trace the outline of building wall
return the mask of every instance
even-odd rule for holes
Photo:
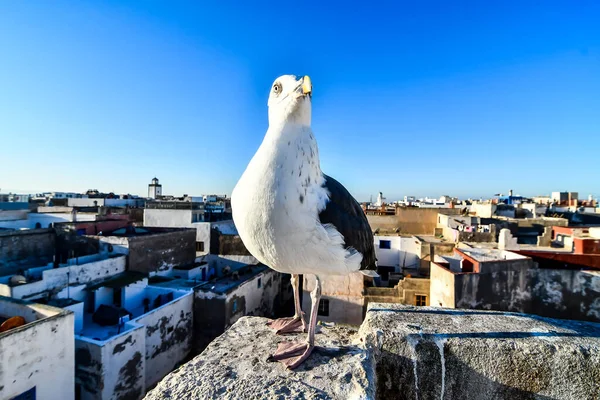
[[[369,287],[365,288],[364,301],[364,311],[366,312],[369,303],[394,303],[410,305],[417,305],[417,295],[426,296],[426,306],[430,305],[430,280],[425,278],[403,278],[394,288],[378,287]]]
[[[455,308],[455,274],[448,270],[432,262],[430,264],[430,305],[437,307]]]
[[[193,293],[189,292],[184,295],[132,321],[145,326],[145,387],[151,387],[175,368],[179,363],[185,359],[192,349],[193,337],[193,307],[194,297]]]
[[[204,251],[200,251],[196,252],[196,256],[208,254],[210,248],[211,226],[211,222],[198,222],[192,223],[192,210],[176,210],[154,209],[144,209],[144,226],[153,227],[181,227],[196,228],[196,242],[204,242]]]
[[[195,246],[196,238],[196,233],[193,229],[185,230],[148,235],[131,237],[129,238],[129,269],[133,271],[145,272],[149,272],[169,270],[176,266],[189,264],[193,263],[196,257],[196,250]]]
[[[49,317],[21,327],[0,334],[0,399],[10,399],[34,387],[36,392],[36,400],[74,399],[74,321],[73,314],[47,306],[31,305],[32,309],[39,308],[42,313],[55,314]]]
[[[529,313],[552,318],[574,319],[600,322],[600,273],[593,271],[586,271],[559,269],[520,268],[512,270],[508,269],[486,274],[454,274],[455,308],[481,309]],[[439,305],[436,297],[439,293],[448,294],[447,287],[440,287],[441,278],[434,279],[434,269],[432,264],[432,305]],[[445,307],[452,307],[452,300],[449,295],[441,304]]]
[[[109,277],[125,271],[126,267],[126,258],[123,256],[119,256],[90,262],[79,265],[63,266],[59,268],[47,269],[42,272],[42,280],[35,281],[18,286],[10,287],[8,285],[0,284],[0,288],[8,287],[11,297],[19,299],[24,299],[28,300],[41,298],[47,296],[50,292],[57,293],[61,291],[69,285],[75,286],[85,284],[95,280]],[[87,256],[92,259],[100,257],[98,255]],[[79,259],[82,263],[86,261],[86,257],[82,257]]]
[[[421,247],[419,240],[413,237],[390,236],[378,235],[374,237],[376,255],[379,266],[391,266],[396,267],[396,272],[400,272],[401,267],[410,268],[416,268],[419,264],[420,247]],[[389,240],[391,245],[391,249],[382,249],[379,243],[383,240]]]
[[[340,323],[352,325],[361,325],[363,318],[363,314],[364,300],[363,296],[364,282],[364,277],[361,272],[356,272],[349,275],[343,276],[326,276],[321,279],[322,289],[322,299],[329,299],[329,316],[318,316],[318,319],[322,321]],[[302,308],[308,318],[311,308],[311,301],[310,292],[314,289],[316,281],[313,275],[304,275],[302,303]]]
[[[219,255],[209,254],[199,259],[207,262],[210,270],[211,270],[219,276],[221,276],[221,272],[224,267],[228,266],[234,269],[248,265],[254,265],[258,263],[258,260],[252,256],[234,255]]]
[[[181,210],[159,209],[150,209],[146,208],[144,211],[144,226],[155,227],[189,227],[192,222],[192,210]]]
[[[125,327],[133,328],[120,335],[113,337],[109,341],[100,342],[87,338],[78,337],[78,341],[88,341],[87,347],[96,346],[100,348],[101,360],[92,360],[89,365],[85,365],[86,369],[98,370],[97,362],[101,363],[99,367],[102,385],[96,387],[96,394],[82,389],[82,400],[101,399],[130,399],[134,400],[141,399],[145,393],[145,364],[144,360],[145,342],[145,329],[135,324],[126,324]],[[85,382],[86,374],[82,374],[84,368],[80,366],[80,360],[84,359],[88,360],[87,355],[78,348],[78,364],[77,368],[78,376],[78,383]],[[87,381],[87,385],[81,384],[83,389],[92,387],[93,382]],[[94,354],[99,353],[94,350]]]
[[[0,232],[0,276],[18,273],[20,268],[30,267],[37,265],[45,265],[53,261],[55,250],[56,237],[53,231],[49,229],[34,229],[36,230],[16,231]]]
[[[433,234],[437,223],[437,216],[440,212],[444,214],[455,215],[460,214],[460,209],[419,208],[410,208],[396,208],[396,215],[388,216],[367,215],[368,220],[372,230],[379,229],[381,233],[388,231],[393,232],[397,230],[402,234],[424,234],[429,235]]]
[[[253,277],[226,294],[218,294],[202,290],[195,290],[194,307],[194,351],[201,351],[215,338],[221,334],[236,321],[243,316],[252,315],[272,318],[278,307],[290,298],[291,294],[288,280],[284,282],[283,275],[271,269],[267,269]],[[259,289],[258,285],[259,278],[261,283]]]
[[[272,317],[276,308],[279,304],[278,296],[281,289],[282,274],[270,269],[267,269],[262,272],[249,279],[227,294],[225,309],[227,322],[226,327],[230,326],[242,316],[255,316]],[[236,301],[237,307],[233,306]],[[258,283],[260,280],[260,288]]]
[[[200,290],[194,291],[194,347],[194,351],[198,353],[204,350],[212,340],[224,332],[227,324],[226,311],[226,295],[217,295],[213,293]]]

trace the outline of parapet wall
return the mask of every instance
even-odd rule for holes
[[[304,334],[278,336],[266,328],[264,318],[244,317],[208,346],[203,353],[166,377],[145,397],[149,400],[211,398],[284,398],[369,399],[468,400],[491,399],[513,400],[530,399],[600,399],[600,324],[563,320],[553,320],[524,314],[420,307],[374,303],[369,306],[366,318],[358,332],[342,327],[319,327],[316,339],[317,348],[306,362],[294,371],[286,370],[282,364],[267,362],[267,356],[276,349],[279,342],[304,338]]]

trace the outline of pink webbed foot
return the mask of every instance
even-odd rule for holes
[[[283,342],[278,345],[277,351],[269,357],[269,361],[278,361],[284,364],[287,368],[292,369],[296,368],[309,357],[315,347],[306,342]]]
[[[290,317],[286,318],[282,318],[271,321],[266,324],[274,330],[276,334],[287,333],[299,333],[306,332],[306,325],[304,321],[303,317]]]

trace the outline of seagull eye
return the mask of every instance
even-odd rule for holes
[[[282,89],[282,87],[280,83],[276,83],[273,87],[273,90],[275,94],[280,94]]]

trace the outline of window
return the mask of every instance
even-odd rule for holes
[[[416,306],[426,306],[427,304],[427,296],[425,295],[416,295]]]
[[[380,240],[379,244],[379,248],[382,249],[391,249],[391,241],[389,240]]]
[[[204,252],[204,242],[196,242],[196,251],[199,252]]]
[[[237,301],[237,299],[233,301],[232,306],[232,313],[236,313],[238,308]]]
[[[259,278],[257,282],[257,288],[261,288],[261,278]]]
[[[329,316],[329,300],[327,299],[321,299],[319,303],[318,310],[318,315],[325,316]]]
[[[41,223],[37,222],[35,225],[35,229],[40,229],[41,227]]]

